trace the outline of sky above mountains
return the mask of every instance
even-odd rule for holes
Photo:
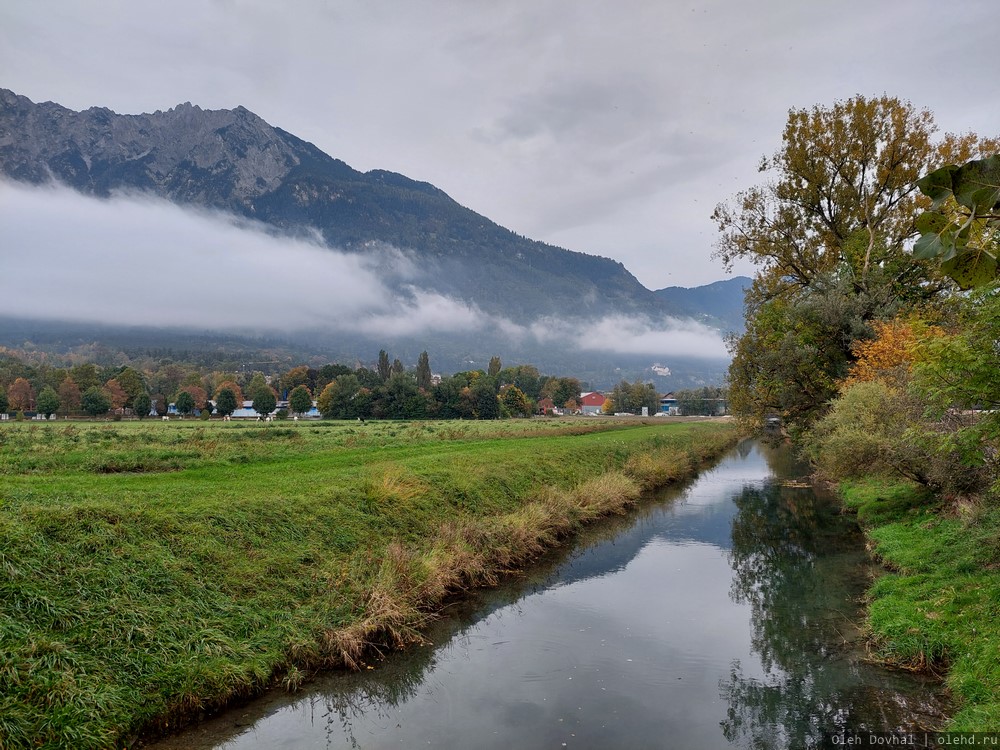
[[[469,2],[462,0],[270,3],[263,0],[177,0],[173,2],[16,0],[0,4],[0,84],[36,101],[54,101],[75,110],[104,105],[120,113],[150,112],[188,101],[210,109],[243,106],[360,170],[384,168],[435,184],[459,202],[521,234],[568,248],[619,259],[649,288],[699,285],[724,277],[724,268],[711,257],[717,231],[709,216],[716,204],[761,181],[756,164],[778,148],[788,108],[824,105],[859,94],[899,96],[932,111],[942,131],[998,134],[995,28],[1000,27],[1000,5],[995,0],[794,2],[773,0],[686,2],[637,0],[603,3],[575,0]]]

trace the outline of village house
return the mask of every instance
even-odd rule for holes
[[[675,416],[680,414],[677,400],[674,393],[672,392],[663,395],[660,399],[660,413],[672,416]]]
[[[602,413],[602,408],[607,399],[601,392],[586,392],[580,394],[579,403],[583,414],[588,415],[598,415]]]

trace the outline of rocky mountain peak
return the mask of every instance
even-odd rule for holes
[[[206,202],[217,207],[234,208],[233,202],[248,208],[254,199],[275,189],[299,160],[293,148],[271,126],[242,106],[234,110],[205,110],[187,101],[167,111],[135,115],[122,115],[98,106],[78,113],[49,103],[37,105],[26,98],[5,90],[0,93],[0,155],[4,172],[16,179],[41,182],[54,178],[83,191],[103,195],[118,187],[146,189],[182,202]],[[225,192],[225,201],[216,193]]]

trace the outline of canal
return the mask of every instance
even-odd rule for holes
[[[428,644],[374,659],[359,672],[329,674],[294,696],[276,692],[152,746],[160,750],[199,748],[222,750],[333,748],[793,748],[834,746],[828,734],[840,730],[922,730],[941,725],[947,707],[937,684],[917,676],[885,670],[866,661],[860,623],[860,599],[875,570],[853,519],[840,513],[835,499],[813,489],[788,451],[748,440],[688,484],[661,493],[628,516],[605,521],[514,580],[452,606],[428,633]]]

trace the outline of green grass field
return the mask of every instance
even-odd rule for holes
[[[954,509],[914,485],[878,480],[842,484],[841,491],[849,508],[855,508],[873,543],[875,552],[893,572],[878,578],[871,591],[868,622],[877,657],[905,668],[932,669],[947,673],[947,683],[959,706],[948,728],[954,731],[996,731],[1000,724],[1000,522],[1000,509],[988,506]]]
[[[683,423],[571,419],[494,422],[262,423],[21,423],[0,425],[0,643],[0,747],[97,748],[129,746],[141,732],[162,730],[270,685],[294,689],[316,668],[358,664],[370,646],[395,647],[419,640],[419,627],[444,598],[469,586],[489,584],[573,532],[581,524],[633,504],[643,490],[687,476],[736,441],[734,428],[717,422]]]

